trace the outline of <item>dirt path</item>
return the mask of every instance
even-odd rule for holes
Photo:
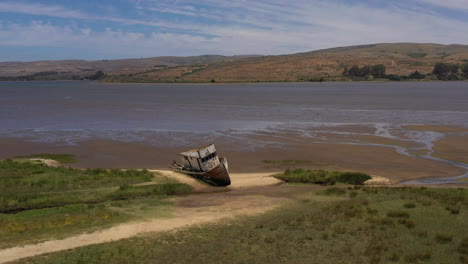
[[[272,186],[277,185],[283,182],[271,176],[276,173],[230,173],[231,185],[227,187],[217,187],[211,186],[186,175],[166,170],[149,170],[151,171],[160,173],[167,177],[174,179],[178,181],[192,186],[196,192],[218,192],[223,191],[236,190],[244,188],[248,188],[264,186]]]
[[[165,171],[158,171],[165,175],[176,179],[182,182],[192,185],[197,192],[208,192],[216,190],[214,193],[198,194],[173,198],[175,205],[175,212],[171,217],[143,222],[135,222],[124,224],[108,229],[92,233],[75,236],[60,240],[53,240],[37,244],[0,250],[0,263],[5,263],[23,258],[95,244],[103,243],[123,239],[150,232],[167,231],[194,225],[202,224],[215,221],[230,221],[233,217],[258,214],[274,208],[289,200],[294,199],[298,189],[292,191],[286,186],[277,186],[279,181],[271,177],[269,173],[239,174],[232,174],[233,185],[228,188],[222,188],[225,192],[220,192],[218,188],[206,185],[184,175]],[[309,191],[318,187],[303,187],[304,191]]]

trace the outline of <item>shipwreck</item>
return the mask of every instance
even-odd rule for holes
[[[227,186],[231,184],[231,181],[229,176],[227,159],[223,157],[219,158],[214,144],[211,144],[203,148],[193,149],[179,154],[182,165],[178,164],[175,160],[169,167],[174,171],[186,174],[196,178],[214,186]]]

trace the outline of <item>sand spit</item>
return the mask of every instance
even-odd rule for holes
[[[33,158],[28,160],[35,161],[39,161],[48,166],[53,167],[59,167],[63,166],[60,162],[53,160],[49,159]]]
[[[365,183],[364,181],[364,185],[373,186],[386,186],[391,185],[391,181],[387,178],[379,176],[371,175],[372,179],[368,180]]]

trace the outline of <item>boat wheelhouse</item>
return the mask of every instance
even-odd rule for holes
[[[177,162],[173,162],[170,167],[175,171],[184,173],[204,181],[212,185],[219,186],[229,186],[231,183],[228,171],[228,164],[226,158],[219,158],[214,144],[211,144],[203,148],[193,149],[179,154],[182,164],[180,166]]]

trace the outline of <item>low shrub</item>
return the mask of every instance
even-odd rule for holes
[[[444,233],[437,233],[435,237],[435,240],[440,243],[448,243],[452,241],[453,237],[453,235],[452,234]]]
[[[333,185],[337,182],[350,184],[357,185],[362,185],[363,183],[372,178],[368,175],[363,173],[353,172],[326,171],[324,170],[315,170],[295,169],[293,170],[287,169],[283,174],[275,176],[277,178],[286,182],[297,183],[308,183],[329,185]]]
[[[416,225],[414,221],[408,220],[406,223],[406,227],[409,229],[411,229],[415,228]]]
[[[372,178],[368,175],[363,173],[355,172],[344,172],[342,173],[337,173],[336,180],[338,182],[346,183],[356,185],[361,185],[366,181],[371,179]]]
[[[397,218],[409,218],[409,214],[407,212],[403,211],[389,211],[387,214],[388,217]]]
[[[460,243],[458,247],[458,252],[462,254],[468,255],[468,237],[467,237],[463,239]]]
[[[328,195],[332,195],[341,196],[346,194],[346,191],[340,188],[334,187],[333,188],[329,188],[324,191],[323,190],[323,194]]]

